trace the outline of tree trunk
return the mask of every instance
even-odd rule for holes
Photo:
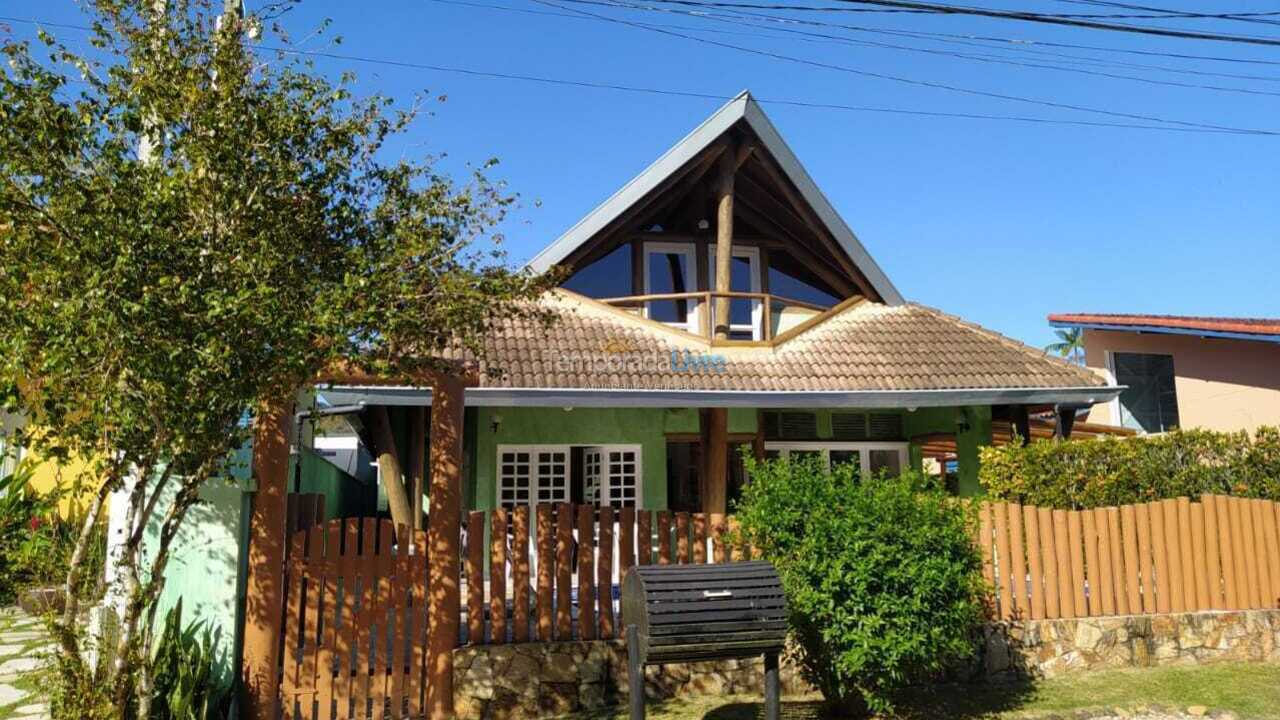
[[[404,485],[402,465],[398,456],[394,437],[386,407],[376,406],[369,409],[366,416],[370,421],[381,479],[387,495],[390,512],[394,526],[414,527],[412,507]]]

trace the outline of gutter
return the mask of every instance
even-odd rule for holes
[[[509,388],[467,388],[465,405],[473,407],[694,407],[804,408],[899,408],[944,407],[965,405],[1096,404],[1111,401],[1126,388],[1113,385],[1046,388],[986,388],[929,390],[799,391],[662,390]],[[374,386],[322,386],[321,394],[332,402],[408,406],[431,405],[430,388]]]

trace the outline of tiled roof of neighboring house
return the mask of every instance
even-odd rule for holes
[[[1162,332],[1188,334],[1222,335],[1236,337],[1258,336],[1257,339],[1268,339],[1280,336],[1280,318],[1240,318],[1131,314],[1091,313],[1064,313],[1048,315],[1049,322],[1056,326],[1073,326],[1140,330],[1144,332]]]
[[[505,371],[500,377],[482,376],[481,387],[634,390],[815,391],[941,390],[984,388],[1066,388],[1099,387],[1106,384],[1095,374],[988,330],[933,309],[913,304],[890,306],[865,301],[846,304],[811,327],[771,346],[712,346],[707,340],[564,290],[549,293],[544,301],[560,315],[556,321],[546,329],[534,321],[508,321],[496,328],[489,341],[489,362]],[[684,370],[684,362],[710,356],[723,356],[723,366]]]

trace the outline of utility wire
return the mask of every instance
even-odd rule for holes
[[[997,36],[916,31],[884,30],[880,32],[892,32],[933,37],[991,41],[1026,46],[1037,45],[1051,47],[1180,59],[1275,66],[1280,66],[1280,61],[1249,59],[1221,56],[1146,50],[1043,41],[1034,39],[1001,37]],[[768,5],[710,0],[650,0],[650,2],[697,7],[708,7],[732,9],[740,12],[744,9],[790,10],[828,10],[832,11],[857,10],[850,8],[810,7],[773,4]],[[873,32],[878,29],[845,25],[831,25],[837,27]],[[810,24],[825,24],[818,21],[803,21],[791,19],[795,22],[806,22]]]
[[[1093,107],[974,89],[940,82],[909,78],[792,56],[685,34],[677,31],[644,26],[644,24],[578,9],[571,11],[597,18],[605,22],[640,28],[653,32],[767,58],[916,86],[945,90],[951,92],[1102,115],[1146,122],[1155,122],[1188,127],[1270,135],[1279,135],[1280,131],[1265,129],[1242,128],[1189,121],[1167,119],[1156,116],[1107,110]],[[546,0],[532,0],[539,4],[564,10],[571,9]]]
[[[1280,21],[1263,19],[1267,16],[1280,15],[1280,12],[1273,11],[1259,12],[1204,14],[1206,13],[1190,13],[1186,11],[1161,8],[1100,0],[1056,0],[1063,3],[1117,8],[1164,13],[1164,17],[1182,18],[1187,17],[1220,19],[1233,21],[1266,24],[1280,25]]]
[[[1182,82],[1098,71],[1056,64],[1047,64],[1043,61],[1035,62],[1013,58],[917,47],[869,40],[859,40],[837,35],[780,27],[778,31],[803,37],[826,39],[845,44],[874,47],[962,59],[990,64],[1000,64],[1037,69],[1044,69],[1148,84],[1222,92],[1280,97],[1280,92],[1244,88]],[[614,0],[558,0],[562,2],[640,10],[656,10],[650,6]],[[741,18],[713,13],[689,13],[685,11],[675,11],[681,14],[747,27],[761,27],[753,23],[744,23]],[[682,28],[696,33],[702,29]]]
[[[836,0],[837,2],[907,9],[925,10],[945,14],[968,15],[1031,22],[1168,37],[1172,38],[1205,40],[1273,46],[1280,46],[1280,38],[1223,34],[1104,22],[1093,20],[1054,16],[1037,13],[994,9],[905,0]],[[787,9],[783,8],[763,8],[768,9]]]
[[[305,56],[394,67],[560,86],[615,91],[682,98],[727,101],[737,97],[731,95],[640,86],[481,70],[470,68],[389,59],[317,50],[305,50],[279,46],[257,45],[256,49],[288,55]],[[1269,131],[1168,126],[1137,123],[1064,119],[1007,114],[970,113],[920,110],[879,106],[854,105],[791,99],[754,97],[760,104],[816,109],[936,118],[998,121],[1044,125],[1131,129],[1179,133],[1245,135],[1276,135]],[[92,31],[88,26],[0,16],[0,21],[58,28]]]

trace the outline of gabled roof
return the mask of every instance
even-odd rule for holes
[[[1078,327],[1095,329],[1164,334],[1178,334],[1271,342],[1280,342],[1280,319],[1131,314],[1095,313],[1062,313],[1049,315],[1048,319],[1052,327]]]
[[[665,180],[705,150],[738,122],[745,122],[759,138],[765,150],[775,159],[782,171],[850,259],[887,305],[902,305],[905,300],[820,190],[749,92],[744,91],[713,114],[648,167],[533,258],[528,264],[534,271],[545,271],[563,260],[660,185]]]

